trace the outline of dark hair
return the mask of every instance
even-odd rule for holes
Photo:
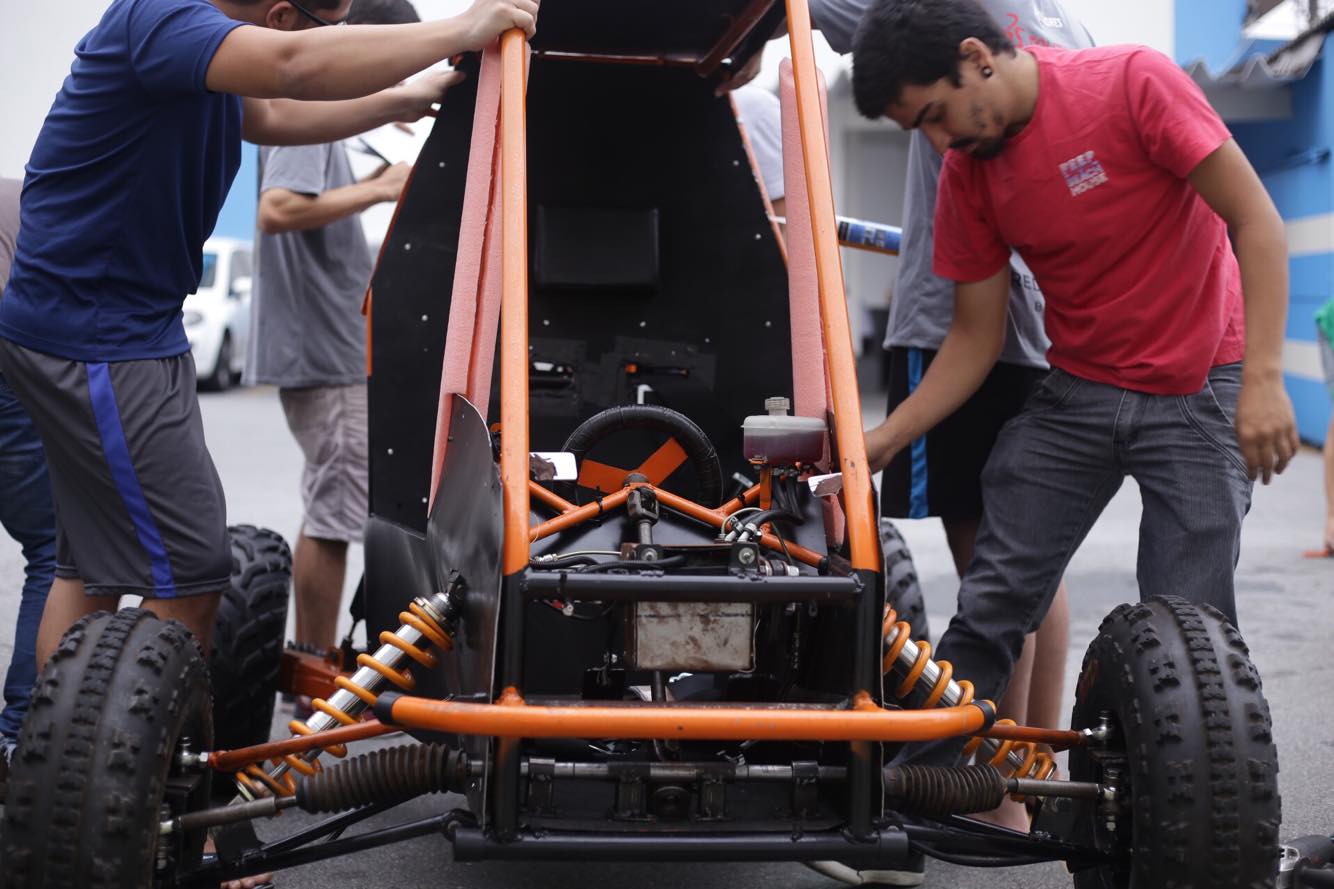
[[[360,24],[399,24],[421,22],[420,16],[412,3],[407,0],[354,0],[346,20],[349,25]]]
[[[960,44],[970,37],[981,41],[995,53],[1014,54],[1014,47],[998,24],[975,0],[876,0],[861,20],[853,41],[853,94],[858,111],[867,118],[880,118],[891,103],[898,102],[906,85],[926,86],[946,77],[959,86]]]
[[[306,0],[307,7],[319,10],[332,10],[337,9],[340,4],[341,0]],[[232,0],[238,5],[256,5],[264,0]]]

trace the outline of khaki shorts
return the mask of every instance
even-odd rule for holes
[[[303,533],[310,538],[361,543],[368,511],[368,431],[367,388],[365,384],[291,389],[280,389],[279,394],[288,425],[305,458],[301,487],[304,507]]]

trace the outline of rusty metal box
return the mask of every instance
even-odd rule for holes
[[[753,603],[638,602],[633,605],[628,635],[626,657],[631,669],[702,672],[727,671],[748,671],[754,668],[754,640],[755,612]]]

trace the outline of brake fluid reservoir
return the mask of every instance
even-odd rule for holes
[[[755,464],[767,464],[773,466],[816,463],[824,457],[825,438],[827,433],[826,423],[818,418],[787,415],[791,402],[785,397],[774,397],[765,400],[766,415],[754,415],[747,417],[743,423],[743,451],[746,459]]]

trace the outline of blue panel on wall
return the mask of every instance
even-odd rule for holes
[[[1290,339],[1309,341],[1314,339],[1313,315],[1334,293],[1334,254],[1298,257],[1290,260],[1290,305],[1286,336]]]
[[[257,173],[257,147],[246,142],[243,146],[241,166],[218,218],[213,234],[245,240],[253,240],[256,223],[258,186]]]
[[[1180,65],[1202,59],[1216,72],[1232,55],[1239,41],[1247,7],[1246,0],[1175,0],[1175,58]]]
[[[1311,138],[1300,138],[1293,135],[1289,123],[1231,127],[1238,143],[1256,169],[1284,219],[1293,220],[1331,212],[1331,195],[1334,191],[1334,177],[1330,158],[1321,159],[1317,149],[1328,145]],[[1291,167],[1292,159],[1299,155],[1308,162]]]
[[[1300,342],[1316,342],[1315,312],[1326,302],[1327,297],[1305,297],[1294,295],[1290,298],[1290,302],[1285,339]]]
[[[1323,445],[1328,429],[1331,411],[1331,401],[1330,396],[1322,383],[1285,374],[1284,378],[1286,387],[1293,404],[1297,418],[1299,434],[1302,440],[1317,445]]]
[[[1284,120],[1260,123],[1228,123],[1232,133],[1260,175],[1285,221],[1290,221],[1334,213],[1334,163],[1322,154],[1334,147],[1334,111],[1329,100],[1334,93],[1334,67],[1321,58],[1306,76],[1284,88],[1291,92],[1292,115]],[[1202,59],[1215,74],[1232,61],[1241,41],[1241,28],[1247,0],[1175,0],[1175,57],[1182,65]],[[1288,340],[1307,344],[1315,341],[1314,313],[1334,292],[1334,244],[1313,246],[1332,249],[1330,253],[1295,257],[1290,260],[1290,303],[1286,334]],[[1286,374],[1283,378],[1296,412],[1299,432],[1303,440],[1318,445],[1324,442],[1331,415],[1331,398],[1322,382]]]

